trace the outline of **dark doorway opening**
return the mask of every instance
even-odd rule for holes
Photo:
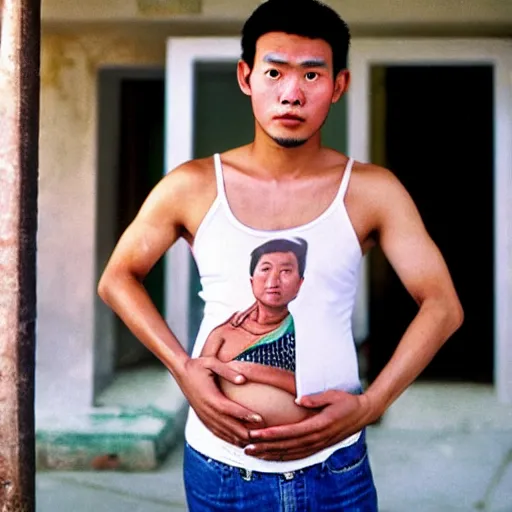
[[[417,204],[428,231],[444,255],[465,311],[465,323],[440,351],[422,375],[423,379],[493,382],[494,338],[493,319],[494,283],[493,172],[494,166],[493,67],[489,65],[426,66],[377,66],[372,70],[373,94],[373,160],[393,171],[405,186]],[[401,336],[418,309],[379,250],[374,250],[370,256],[370,307],[369,380],[373,379],[389,359]]]
[[[119,146],[117,187],[118,197],[117,240],[135,217],[151,190],[163,176],[164,162],[164,104],[165,86],[163,78],[123,79],[120,84],[120,110]],[[115,367],[120,368],[150,361],[156,361],[156,357],[135,338],[121,320],[117,318],[116,329],[116,346]],[[150,272],[143,283],[160,313],[164,314],[164,259],[161,259]]]

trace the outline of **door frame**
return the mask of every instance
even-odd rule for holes
[[[177,37],[167,39],[166,67],[165,134],[165,155],[164,159],[166,174],[193,157],[195,77],[195,63],[200,62],[236,61],[240,55],[240,39],[233,37]],[[191,269],[190,250],[186,242],[181,238],[167,253],[165,285],[164,295],[165,301],[166,321],[179,341],[190,351],[193,341],[189,337],[189,302]],[[180,77],[173,81],[172,77]]]
[[[407,64],[412,65],[481,64],[492,65],[494,69],[494,171],[493,175],[494,205],[494,382],[499,398],[501,402],[512,403],[512,310],[512,179],[512,57],[512,41],[495,39],[354,39],[351,49],[350,64],[352,80],[348,104],[348,125],[349,149],[352,157],[364,161],[370,161],[370,96],[371,92],[370,75],[372,66],[379,65]]]
[[[512,274],[509,270],[512,260],[512,201],[507,200],[512,197],[512,141],[512,42],[507,40],[475,39],[356,39],[352,41],[349,66],[353,77],[348,98],[348,153],[360,161],[370,161],[370,73],[372,65],[399,64],[421,65],[426,64],[491,64],[494,68],[495,86],[495,148],[494,152],[495,236],[495,272],[494,343],[495,347],[494,378],[500,400],[512,403],[512,342],[507,342],[512,334],[512,317],[509,313],[512,303]],[[193,157],[194,69],[196,62],[235,61],[240,57],[240,41],[238,37],[179,37],[167,39],[166,80],[166,141],[165,168],[168,172]],[[166,320],[178,339],[189,348],[189,304],[190,252],[185,242],[181,240],[168,252],[165,283]],[[355,327],[364,330],[368,328],[368,269],[365,261],[361,275],[360,290],[356,304]]]

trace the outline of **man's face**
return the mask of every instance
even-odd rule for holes
[[[297,295],[303,281],[299,274],[297,258],[292,252],[278,252],[263,255],[258,262],[254,271],[251,281],[254,296],[260,302],[268,307],[280,307],[287,306]]]
[[[348,72],[341,73],[335,81],[333,76],[332,53],[330,45],[322,39],[311,39],[279,32],[272,32],[262,36],[257,40],[255,59],[252,72],[244,61],[239,62],[239,81],[243,91],[251,96],[253,112],[258,126],[270,137],[284,147],[298,146],[306,142],[319,131],[326,119],[331,105],[339,99],[348,85]]]

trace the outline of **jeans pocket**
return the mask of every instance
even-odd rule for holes
[[[183,470],[184,482],[188,500],[193,496],[203,499],[216,499],[218,496],[231,473],[229,466],[201,454],[187,444],[185,446]]]
[[[233,470],[233,468],[221,462],[204,455],[193,448],[187,443],[185,443],[185,468],[192,468],[199,473],[207,473],[211,472],[224,478],[230,476]]]
[[[356,469],[362,466],[367,459],[367,453],[366,449],[358,450],[350,449],[353,447],[349,447],[345,448],[342,448],[333,453],[325,462],[325,466],[330,473],[335,474],[345,473]]]

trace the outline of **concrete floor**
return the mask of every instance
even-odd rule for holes
[[[378,491],[381,512],[512,512],[512,406],[499,405],[492,387],[476,385],[433,384],[418,383],[411,387],[390,409],[380,424],[368,429],[368,443],[375,480]],[[182,451],[181,446],[173,451],[161,468],[152,473],[76,472],[37,473],[37,512],[165,512],[186,511],[181,475],[181,463]]]

